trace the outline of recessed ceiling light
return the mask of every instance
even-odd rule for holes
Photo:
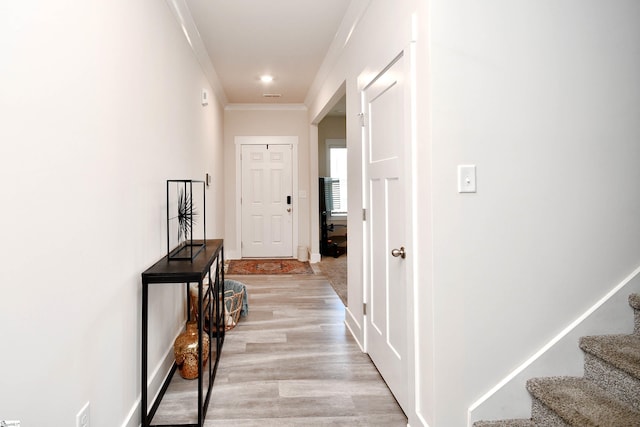
[[[260,80],[264,83],[268,83],[272,81],[273,81],[273,77],[270,75],[264,75],[260,77]]]

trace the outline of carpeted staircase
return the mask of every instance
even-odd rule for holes
[[[630,335],[587,336],[580,339],[580,348],[585,352],[584,377],[554,377],[530,379],[527,383],[527,389],[532,396],[532,404],[531,419],[523,419],[475,422],[473,427],[533,427],[596,426],[623,427],[640,426],[640,294],[632,294],[629,298],[629,302],[634,311],[635,320],[634,333]]]

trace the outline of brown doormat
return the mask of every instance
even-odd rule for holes
[[[226,274],[233,275],[266,275],[289,274],[314,274],[313,270],[308,262],[303,262],[290,259],[245,259],[241,260],[230,260]]]

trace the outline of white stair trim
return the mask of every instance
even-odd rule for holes
[[[505,377],[476,401],[468,408],[467,426],[472,427],[472,412],[476,409],[507,384],[511,381],[573,330],[622,289],[630,283],[636,276],[640,275],[640,265],[621,282],[607,293],[599,300],[576,319],[568,325],[558,334],[550,340],[533,355]]]

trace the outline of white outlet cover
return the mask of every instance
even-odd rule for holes
[[[76,427],[90,427],[90,402],[87,402],[78,413],[76,416]]]

